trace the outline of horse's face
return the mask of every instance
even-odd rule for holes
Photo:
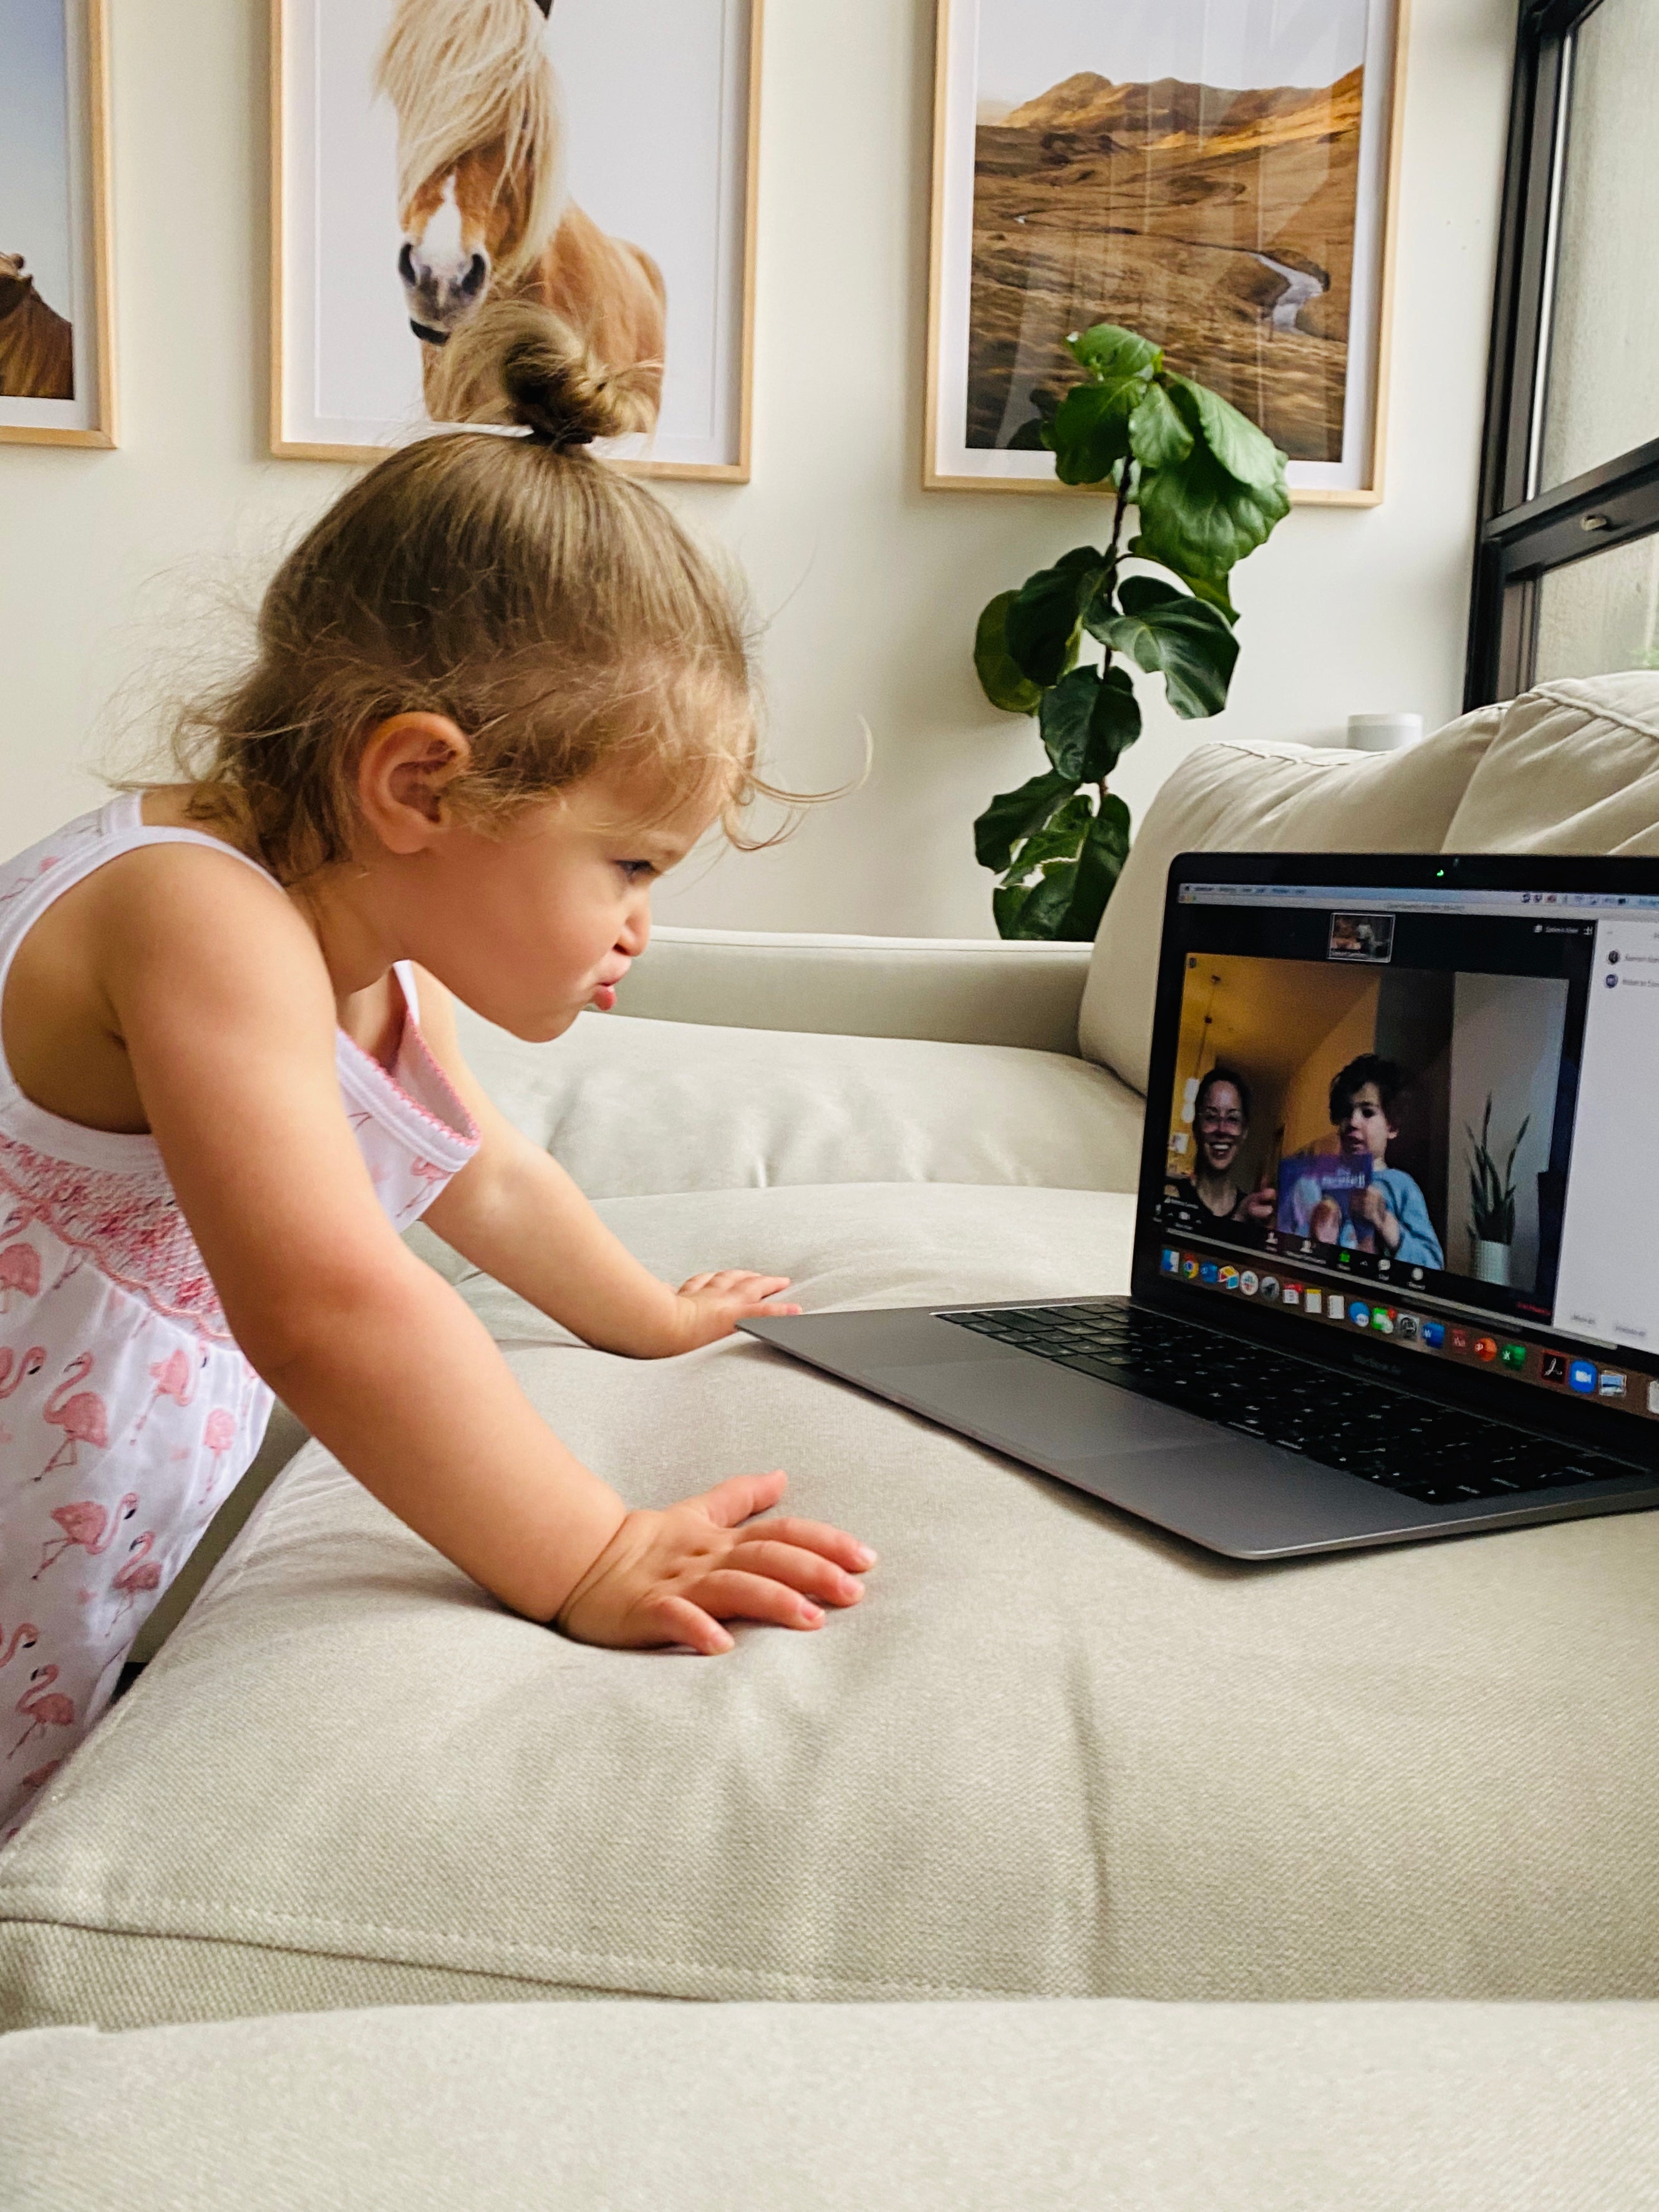
[[[404,240],[398,260],[410,319],[417,337],[441,345],[477,312],[487,295],[495,265],[514,243],[521,217],[515,194],[505,176],[506,149],[501,142],[466,154],[453,169],[428,179],[403,212]]]

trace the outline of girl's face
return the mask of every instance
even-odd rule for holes
[[[1347,1113],[1339,1126],[1341,1151],[1348,1156],[1369,1157],[1376,1163],[1383,1163],[1389,1141],[1398,1134],[1397,1126],[1391,1124],[1375,1083],[1360,1085],[1351,1099]]]
[[[667,812],[657,793],[598,775],[526,810],[491,836],[453,822],[386,886],[397,907],[396,932],[404,951],[480,1015],[526,1041],[546,1041],[562,1034],[590,1002],[609,1010],[617,984],[649,942],[651,885],[692,848],[719,811],[715,800],[690,802]]]

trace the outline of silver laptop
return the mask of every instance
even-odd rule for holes
[[[1259,1560],[1659,1505],[1659,861],[1457,856],[1206,855],[1176,860],[1166,896],[1130,1294],[754,1320],[750,1335],[1219,1553]]]

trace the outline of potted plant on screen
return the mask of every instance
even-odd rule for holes
[[[1015,444],[1051,448],[1062,483],[1103,486],[1115,495],[1107,544],[1082,546],[989,602],[978,623],[974,659],[984,691],[994,707],[1036,719],[1048,765],[1016,790],[996,796],[974,825],[977,860],[1000,878],[992,903],[1003,938],[1092,939],[1127,854],[1131,817],[1108,780],[1142,725],[1130,666],[1163,678],[1169,704],[1183,720],[1207,716],[1224,708],[1238,650],[1228,581],[1232,567],[1261,544],[1289,509],[1285,453],[1221,396],[1169,368],[1163,349],[1130,331],[1103,323],[1066,341],[1084,377],[1048,412],[1016,434]],[[1132,509],[1139,531],[1124,542]]]
[[[1474,1278],[1501,1287],[1510,1285],[1511,1252],[1516,1233],[1516,1189],[1513,1178],[1515,1161],[1529,1126],[1530,1116],[1524,1117],[1500,1172],[1489,1145],[1493,1101],[1489,1092],[1480,1137],[1466,1124],[1471,1148],[1469,1158],[1471,1206],[1469,1225]]]

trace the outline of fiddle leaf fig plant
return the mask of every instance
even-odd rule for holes
[[[996,796],[975,823],[975,858],[1000,878],[993,894],[994,917],[1005,939],[1093,939],[1128,851],[1131,816],[1109,781],[1122,755],[1141,733],[1141,714],[1130,668],[1162,678],[1170,707],[1183,720],[1212,716],[1224,707],[1238,650],[1228,579],[1234,566],[1262,544],[1289,510],[1285,453],[1220,395],[1169,369],[1163,349],[1128,330],[1103,323],[1066,341],[1085,376],[1060,400],[1017,432],[1014,445],[1052,450],[1061,483],[1100,486],[1115,495],[1108,544],[1082,546],[990,601],[978,620],[975,663],[986,696],[1002,711],[1035,718],[1049,765],[1016,790]],[[1158,568],[1164,576],[1124,572],[1127,562]],[[1138,515],[1139,532],[1124,542],[1129,513]]]

